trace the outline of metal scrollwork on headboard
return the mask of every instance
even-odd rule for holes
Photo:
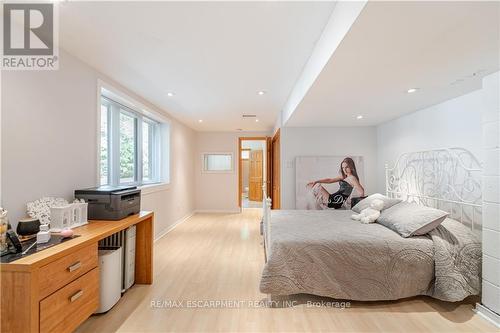
[[[444,210],[450,213],[450,217],[470,226],[471,230],[480,230],[482,202],[481,179],[481,165],[471,152],[461,148],[447,148],[434,150],[404,153],[400,156],[392,169],[386,165],[386,191],[388,196]]]

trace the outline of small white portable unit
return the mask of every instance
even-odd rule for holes
[[[134,225],[126,229],[125,234],[124,254],[123,277],[123,292],[129,288],[134,284],[135,280],[135,263],[136,241],[136,226]]]
[[[103,313],[108,311],[117,303],[121,296],[122,276],[121,278],[122,262],[122,247],[108,247],[106,248],[100,248],[98,252],[99,263],[100,285],[99,293],[100,297],[99,307],[95,313]]]
[[[116,274],[120,277],[120,281],[119,285],[122,293],[124,292],[132,286],[135,282],[135,264],[136,242],[136,226],[134,225],[126,229],[111,235],[102,240],[99,241],[99,247],[121,247],[121,266],[117,269]]]

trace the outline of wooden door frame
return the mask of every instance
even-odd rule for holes
[[[238,140],[238,205],[241,210],[242,206],[242,164],[241,153],[243,148],[242,147],[242,141],[264,141],[266,144],[267,137],[263,136],[265,137],[239,137]],[[266,171],[266,182],[268,176]],[[266,148],[266,154],[267,152],[267,146]],[[266,161],[267,163],[267,159],[266,157]]]
[[[278,144],[279,154],[279,161],[278,165],[275,165],[274,160],[274,148],[276,144],[276,140],[280,144],[280,130],[279,127],[272,137],[271,142],[271,155],[270,153],[271,161],[271,173],[269,195],[272,200],[272,209],[281,209],[281,197],[275,198],[274,195],[274,186],[276,181],[274,178],[274,170],[277,170],[279,180],[280,189],[279,193],[281,194],[281,153],[280,146]]]

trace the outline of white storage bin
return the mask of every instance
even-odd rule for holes
[[[121,247],[111,247],[109,248],[99,248],[98,255],[99,263],[100,285],[100,304],[95,313],[101,313],[109,311],[118,301],[121,297],[122,277],[122,254],[123,252]]]

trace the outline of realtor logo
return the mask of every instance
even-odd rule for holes
[[[8,3],[3,5],[3,47],[1,67],[5,70],[50,70],[57,69],[58,65],[57,34],[57,24],[55,12],[55,7],[53,3]]]

